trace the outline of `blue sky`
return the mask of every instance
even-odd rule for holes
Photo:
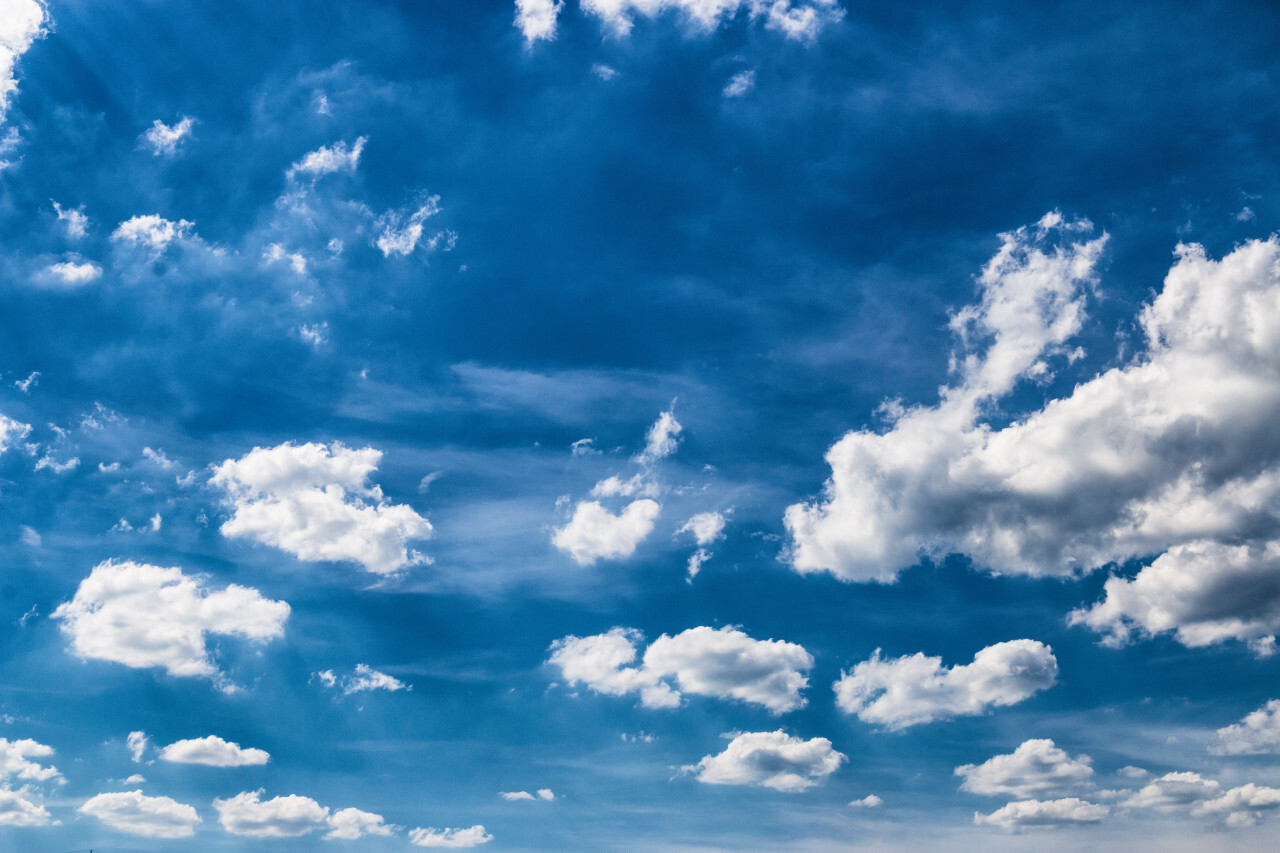
[[[1271,850],[1280,809],[1280,707],[1274,640],[1280,625],[1280,217],[1278,12],[1268,3],[856,4],[843,0],[494,0],[490,2],[201,3],[3,0],[0,20],[0,848],[31,851],[576,850],[734,851]]]

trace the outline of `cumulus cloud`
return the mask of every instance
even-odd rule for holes
[[[162,254],[168,246],[176,241],[182,241],[191,236],[194,223],[183,219],[176,222],[164,218],[156,214],[148,214],[135,216],[121,223],[110,236],[113,241],[132,246],[146,248],[155,256]]]
[[[47,16],[44,6],[35,0],[9,0],[0,16],[0,122],[4,121],[9,106],[17,90],[16,67],[19,59],[31,46],[36,39],[44,35]]]
[[[990,814],[974,813],[974,823],[978,825],[990,825],[1015,832],[1031,828],[1050,828],[1063,826],[1099,823],[1109,816],[1109,806],[1090,803],[1073,797],[1047,801],[1032,800],[1012,802]]]
[[[377,469],[382,453],[374,448],[350,449],[340,443],[295,445],[290,442],[271,448],[256,448],[238,460],[227,459],[216,468],[210,483],[222,489],[235,513],[220,529],[225,537],[247,537],[282,550],[304,561],[347,561],[359,563],[370,573],[389,576],[424,558],[406,548],[408,541],[430,537],[432,525],[407,505],[387,503],[379,486],[367,481]]]
[[[297,252],[289,253],[280,243],[270,243],[263,251],[262,258],[268,265],[287,261],[294,274],[305,275],[307,271],[307,262],[305,256]]]
[[[1210,815],[1223,817],[1228,826],[1236,827],[1253,825],[1267,814],[1280,810],[1280,789],[1250,783],[1231,789],[1214,799],[1203,801],[1193,808],[1193,814],[1200,816]]]
[[[531,44],[539,40],[551,40],[555,38],[558,16],[563,6],[563,0],[515,0],[516,9],[515,26],[520,29],[527,43]]]
[[[0,454],[28,436],[31,430],[31,426],[0,414]]]
[[[631,32],[638,14],[651,19],[672,12],[696,30],[709,31],[745,12],[751,21],[763,20],[766,27],[795,40],[810,41],[825,27],[840,21],[845,13],[836,0],[579,0],[582,10],[598,18],[606,29],[614,35],[623,36]]]
[[[1072,758],[1049,739],[1026,740],[1011,754],[997,755],[980,765],[968,764],[957,767],[954,773],[964,779],[960,789],[978,795],[996,796],[1009,796],[1021,800],[1030,800],[1040,796],[1057,794],[1089,786],[1094,773],[1089,756],[1082,755]]]
[[[440,213],[439,196],[433,194],[411,212],[389,210],[374,222],[374,227],[379,233],[373,244],[387,257],[393,255],[406,256],[413,252],[421,243],[429,252],[442,245],[446,251],[453,248],[456,236],[453,232],[446,230],[438,232],[424,241],[424,221]]]
[[[80,584],[72,600],[59,606],[52,615],[70,640],[72,652],[82,659],[107,660],[135,668],[162,667],[173,676],[194,676],[223,679],[206,646],[206,635],[239,636],[259,644],[281,636],[291,609],[287,603],[264,598],[257,590],[233,584],[219,591],[206,586],[203,577],[185,575],[180,567],[165,568],[129,561],[119,562],[107,561],[96,566]]]
[[[73,289],[91,283],[102,276],[102,268],[96,264],[91,262],[63,261],[46,266],[41,276],[42,280],[56,286],[68,289]]]
[[[397,827],[386,824],[382,816],[352,808],[347,808],[332,812],[326,824],[332,829],[322,837],[326,840],[354,840],[368,835],[391,836]]]
[[[91,798],[78,808],[79,813],[97,818],[115,830],[146,837],[174,839],[191,837],[201,820],[195,808],[166,797],[145,796],[139,789],[131,792],[101,793]]]
[[[341,141],[331,146],[324,146],[307,154],[299,161],[293,164],[286,174],[289,179],[295,179],[300,175],[314,180],[325,175],[340,172],[353,173],[356,169],[364,147],[368,138],[362,135],[351,145]]]
[[[270,758],[269,753],[261,749],[240,747],[237,743],[229,742],[215,735],[211,735],[203,738],[179,740],[163,748],[160,753],[160,758],[165,761],[176,763],[195,764],[217,767],[240,767],[266,764]]]
[[[857,808],[879,808],[883,803],[883,799],[876,795],[872,794],[860,799],[851,801],[848,805]]]
[[[722,93],[724,97],[729,98],[742,97],[753,89],[755,85],[755,70],[744,70],[734,75],[725,86]]]
[[[1220,794],[1221,786],[1217,781],[1204,778],[1196,772],[1171,772],[1152,781],[1137,792],[1124,800],[1123,805],[1130,808],[1152,808],[1162,811],[1169,812],[1184,809],[1206,800],[1214,799]]]
[[[320,830],[329,830],[324,838],[328,840],[353,840],[368,835],[389,836],[395,828],[386,824],[381,816],[351,808],[333,811],[308,797],[295,795],[279,796],[267,801],[261,801],[262,789],[251,792],[243,792],[229,799],[215,799],[213,804],[219,815],[219,822],[228,833],[253,838],[272,838],[299,837]]]
[[[487,833],[483,825],[478,824],[468,828],[448,828],[438,829],[434,827],[416,828],[410,831],[409,837],[412,844],[422,847],[461,848],[473,847],[493,841],[493,836]]]
[[[141,731],[133,731],[128,734],[126,741],[126,745],[130,752],[133,763],[141,763],[144,755],[151,745],[147,735]]]
[[[29,792],[23,789],[17,791],[6,788],[0,788],[0,826],[32,827],[49,825],[51,817],[47,809],[29,799]]]
[[[195,122],[193,118],[185,116],[173,126],[166,125],[161,120],[154,120],[152,127],[146,130],[140,137],[141,144],[156,156],[173,156],[182,140],[190,136]]]
[[[723,531],[726,525],[726,516],[719,512],[705,512],[694,515],[690,518],[678,529],[677,533],[689,532],[693,534],[698,545],[703,546],[709,545],[723,537]]]
[[[645,449],[638,455],[637,460],[643,465],[648,466],[673,454],[678,446],[683,427],[675,417],[672,409],[661,413],[647,433]]]
[[[580,683],[599,693],[618,696],[639,692],[642,704],[653,709],[679,706],[683,694],[713,696],[761,705],[776,715],[803,707],[807,701],[799,694],[809,683],[804,673],[813,667],[813,658],[802,646],[782,641],[753,639],[730,625],[717,630],[704,626],[687,630],[672,637],[663,634],[646,649],[639,666],[633,666],[642,634],[634,629],[617,627],[604,634],[585,637],[568,636],[552,644],[549,663],[559,667],[565,680],[572,686]]]
[[[1217,730],[1214,736],[1214,741],[1209,748],[1210,753],[1217,755],[1249,755],[1280,754],[1280,700],[1270,700],[1262,707],[1245,716],[1240,722]]]
[[[565,526],[555,529],[552,540],[555,547],[567,553],[580,565],[590,565],[601,559],[617,559],[629,557],[640,543],[649,535],[661,510],[660,504],[650,498],[641,498],[630,503],[616,516],[597,501],[582,501],[577,504],[572,518]]]
[[[971,664],[943,667],[941,657],[929,657],[922,653],[891,659],[882,658],[878,649],[869,660],[857,664],[833,685],[838,706],[847,713],[855,714],[862,720],[895,730],[943,718],[984,713],[988,708],[1015,704],[1054,684],[1058,673],[1057,662],[1049,646],[1034,640],[1020,639],[992,645],[977,652]]]
[[[343,694],[348,695],[355,693],[382,690],[393,692],[412,689],[412,687],[390,675],[376,670],[362,663],[356,665],[354,673],[340,678],[331,670],[326,670],[316,674],[323,685],[330,688],[341,687]]]
[[[83,205],[75,209],[64,209],[57,201],[51,201],[58,221],[66,223],[67,236],[72,239],[78,239],[86,236],[88,224],[88,217],[83,211]]]
[[[53,765],[46,766],[30,759],[48,758],[54,754],[53,748],[31,739],[20,739],[13,742],[0,737],[0,783],[7,783],[13,780],[21,780],[25,782],[38,782],[61,781],[61,775]]]
[[[683,771],[696,773],[699,781],[707,784],[756,785],[792,793],[806,790],[836,771],[846,759],[845,755],[833,749],[830,740],[820,737],[807,740],[787,735],[783,730],[771,732],[742,733],[734,737],[721,754],[705,756],[698,764],[684,767]]]

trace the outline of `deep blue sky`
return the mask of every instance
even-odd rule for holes
[[[0,46],[14,79],[0,123],[0,847],[19,851],[407,850],[432,841],[505,850],[727,850],[1271,849],[1280,794],[1280,720],[1273,641],[1280,619],[1280,345],[1279,13],[1271,3],[751,2],[659,2],[564,0],[550,30],[516,19],[547,2],[184,3],[0,2]],[[221,766],[168,760],[163,747],[210,737],[270,753],[267,763]],[[604,642],[648,648],[653,660],[600,662]],[[861,707],[834,690],[858,668],[870,691]],[[263,807],[251,828],[227,815],[260,789]],[[977,667],[1019,643],[1023,654],[989,679]],[[344,839],[340,809],[370,813]],[[807,532],[793,522],[802,508],[825,520]]]

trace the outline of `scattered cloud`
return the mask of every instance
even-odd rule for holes
[[[735,98],[742,97],[753,89],[755,85],[755,70],[743,70],[734,75],[725,86],[722,93],[725,98]]]
[[[121,223],[111,235],[111,239],[115,242],[148,249],[155,256],[162,254],[168,246],[176,241],[183,241],[191,236],[195,224],[184,219],[175,222],[154,214],[135,216]]]
[[[303,159],[293,164],[286,174],[291,181],[300,175],[315,180],[325,175],[341,172],[353,173],[356,169],[362,152],[368,138],[360,135],[351,146],[342,140],[331,146],[324,146],[305,155]]]
[[[617,627],[602,635],[584,637],[568,636],[552,644],[549,662],[559,668],[570,686],[582,683],[598,693],[618,696],[639,692],[642,704],[653,709],[679,706],[683,693],[733,699],[763,706],[775,715],[805,707],[806,701],[800,694],[809,682],[803,673],[813,667],[813,658],[802,646],[782,641],[757,641],[729,625],[718,630],[703,626],[687,630],[672,637],[663,634],[645,650],[640,667],[631,667],[644,636],[634,629]]]
[[[928,657],[922,653],[891,659],[882,658],[878,649],[869,660],[857,664],[833,685],[838,706],[847,713],[856,714],[861,720],[895,730],[943,718],[984,713],[989,708],[1015,704],[1055,684],[1058,672],[1057,662],[1049,646],[1034,640],[1020,639],[992,645],[977,652],[971,664],[943,667],[941,657]]]
[[[592,73],[599,79],[606,82],[611,80],[618,76],[618,71],[612,67],[601,63],[594,63],[591,69]]]
[[[39,376],[41,375],[39,371],[33,371],[24,379],[17,380],[13,383],[14,387],[24,394],[29,394],[31,389],[37,385]]]
[[[54,754],[53,748],[31,739],[11,741],[0,737],[0,783],[7,783],[13,780],[20,780],[26,782],[38,782],[61,781],[61,775],[55,767],[30,760],[48,758]]]
[[[647,467],[675,453],[679,443],[683,427],[675,417],[673,408],[661,413],[647,433],[645,449],[636,457],[639,463]]]
[[[262,765],[268,763],[270,756],[266,751],[254,748],[241,748],[238,743],[229,742],[215,735],[211,735],[203,738],[180,740],[166,746],[160,752],[160,758],[165,761],[174,763],[195,764],[217,767],[236,767]]]
[[[583,11],[598,18],[607,31],[616,36],[625,36],[632,30],[637,14],[652,19],[668,13],[676,14],[693,29],[707,32],[745,12],[752,21],[763,19],[766,28],[780,32],[788,38],[805,42],[813,40],[824,27],[838,23],[845,13],[836,0],[699,0],[579,0]]]
[[[565,526],[555,529],[552,540],[555,547],[567,553],[580,565],[590,565],[601,559],[618,559],[629,557],[653,529],[656,519],[662,507],[653,499],[641,498],[629,504],[616,516],[597,501],[581,501],[576,506],[572,518]]]
[[[333,811],[310,798],[296,795],[278,796],[270,800],[261,801],[262,789],[251,792],[243,792],[229,799],[215,799],[213,804],[219,815],[219,821],[226,831],[234,835],[256,838],[275,838],[298,837],[322,830],[330,830],[323,836],[327,840],[353,840],[369,835],[390,836],[396,827],[386,824],[382,816],[352,808]]]
[[[72,289],[86,285],[100,278],[102,274],[102,268],[97,264],[90,262],[65,261],[52,264],[45,267],[41,276],[41,280],[66,289]]]
[[[1072,758],[1048,739],[1025,740],[1012,754],[997,755],[980,765],[968,764],[957,767],[954,772],[965,780],[960,787],[966,792],[989,796],[1007,796],[1021,800],[1030,800],[1041,796],[1059,794],[1090,786],[1094,774],[1089,756],[1082,755]]]
[[[331,688],[340,687],[344,695],[381,690],[392,692],[403,690],[412,690],[411,686],[385,673],[376,670],[362,663],[356,665],[354,673],[340,678],[331,670],[326,670],[316,674],[325,687]]]
[[[87,801],[77,810],[82,814],[94,817],[116,830],[145,837],[173,839],[191,837],[201,820],[195,808],[163,796],[154,797],[145,795],[139,790],[129,792],[100,793]]]
[[[373,244],[388,258],[393,255],[406,256],[413,252],[420,244],[427,250],[432,251],[441,246],[447,251],[452,249],[456,241],[456,235],[452,231],[442,230],[423,241],[424,221],[440,213],[439,196],[433,194],[411,212],[389,210],[374,222],[374,227],[379,233]]]
[[[1231,827],[1252,826],[1268,814],[1280,810],[1280,789],[1248,783],[1231,789],[1214,799],[1203,801],[1193,809],[1193,814],[1200,816],[1212,815],[1222,817],[1227,825]]]
[[[307,271],[307,259],[299,252],[288,253],[280,243],[270,243],[263,251],[262,258],[268,265],[287,261],[292,271],[298,275],[305,275]]]
[[[31,430],[31,426],[0,414],[0,454],[27,437]]]
[[[28,50],[35,40],[45,34],[48,17],[44,5],[34,0],[10,0],[0,16],[0,122],[4,121],[9,106],[17,90],[16,68],[19,58]]]
[[[430,537],[432,525],[407,505],[387,503],[379,486],[367,482],[381,460],[382,452],[370,447],[350,449],[340,443],[295,445],[289,442],[272,448],[256,448],[238,460],[227,459],[216,468],[210,484],[222,489],[235,514],[220,529],[225,537],[246,537],[282,550],[304,561],[354,561],[373,574],[391,575],[425,558],[407,549],[407,542]]]
[[[74,209],[64,209],[57,201],[51,201],[58,221],[66,223],[65,228],[69,239],[80,239],[87,234],[88,218],[84,212],[84,205]]]
[[[155,120],[152,126],[140,136],[140,143],[155,156],[174,156],[180,143],[191,135],[195,122],[193,118],[185,116],[173,126],[166,125],[161,120]]]
[[[475,847],[493,841],[493,836],[487,833],[483,825],[478,824],[468,828],[448,828],[438,829],[434,827],[416,828],[409,832],[409,837],[412,844],[422,847],[457,848]]]
[[[1152,808],[1166,812],[1184,809],[1206,800],[1214,799],[1221,793],[1221,786],[1217,781],[1205,778],[1197,773],[1184,771],[1168,773],[1154,780],[1122,802],[1124,806],[1130,808]]]
[[[594,439],[588,438],[584,438],[574,441],[571,445],[571,454],[576,457],[601,455],[601,451],[594,447]]]
[[[974,823],[978,825],[989,825],[1015,832],[1033,828],[1051,828],[1075,825],[1100,823],[1110,815],[1110,809],[1107,805],[1094,804],[1073,797],[1047,801],[1031,800],[1012,802],[990,814],[974,813]]]
[[[706,784],[755,785],[791,793],[805,791],[840,768],[847,756],[834,750],[829,740],[821,737],[807,740],[787,735],[783,730],[737,734],[721,754],[705,756],[698,764],[681,768],[686,772],[696,773],[698,781]]]
[[[1208,751],[1216,755],[1280,755],[1280,700],[1270,700],[1262,707],[1245,716],[1240,722],[1217,730]]]
[[[527,43],[531,44],[540,40],[554,40],[556,33],[558,16],[563,6],[563,0],[515,0],[516,9],[515,26],[520,29]]]
[[[0,788],[0,826],[28,827],[45,826],[51,824],[51,817],[46,808],[29,799],[30,793],[24,789],[15,791],[7,788]]]
[[[52,615],[71,642],[70,650],[79,658],[112,661],[136,668],[161,667],[173,676],[198,676],[224,681],[206,646],[206,634],[237,636],[260,643],[280,637],[290,612],[288,603],[266,599],[255,589],[233,584],[219,591],[208,588],[203,577],[185,575],[181,568],[164,568],[130,561],[116,562],[109,560],[98,565],[80,584],[73,599],[59,606]]]
[[[883,800],[877,795],[872,794],[860,799],[851,801],[848,805],[857,808],[878,808],[883,804]]]
[[[139,731],[133,731],[127,736],[126,745],[130,752],[133,763],[141,763],[144,755],[151,745],[145,732]]]
[[[727,519],[725,514],[718,512],[703,512],[695,515],[688,519],[681,527],[677,529],[677,533],[691,532],[699,546],[707,546],[722,538]]]

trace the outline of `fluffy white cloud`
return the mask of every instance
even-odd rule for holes
[[[305,275],[307,271],[307,262],[305,256],[297,252],[289,253],[280,243],[270,243],[263,251],[262,258],[268,264],[274,264],[279,262],[288,261],[290,267],[296,275]]]
[[[61,287],[70,288],[80,287],[99,278],[102,273],[102,268],[95,263],[87,262],[66,261],[52,264],[46,267],[43,272],[42,278]]]
[[[427,250],[433,250],[443,242],[446,251],[452,248],[457,236],[450,231],[440,231],[423,243],[424,221],[440,212],[439,195],[428,197],[424,203],[408,214],[398,211],[388,211],[374,222],[374,228],[380,232],[374,243],[386,258],[392,255],[407,256],[422,242]]]
[[[325,175],[342,171],[355,172],[368,137],[361,136],[350,146],[340,141],[331,146],[324,146],[305,155],[303,159],[293,164],[286,174],[288,178],[293,179],[300,175],[315,179]]]
[[[30,424],[25,424],[0,414],[0,454],[29,435],[31,428]]]
[[[264,598],[257,590],[233,584],[217,592],[206,587],[201,577],[185,575],[179,567],[165,568],[129,561],[100,563],[80,584],[73,599],[59,606],[52,615],[71,642],[71,649],[79,658],[112,661],[136,668],[161,667],[174,676],[221,677],[206,647],[205,634],[236,636],[261,643],[281,636],[291,609],[287,603]]]
[[[759,641],[730,626],[716,630],[706,626],[690,629],[671,637],[663,634],[646,649],[639,667],[627,666],[637,659],[636,644],[644,639],[638,630],[617,627],[604,634],[581,638],[570,635],[552,644],[549,663],[558,666],[570,686],[581,683],[606,696],[639,692],[642,704],[652,708],[679,706],[682,694],[713,696],[761,705],[776,715],[803,707],[807,701],[799,694],[809,683],[804,673],[813,667],[813,658],[801,645],[775,640]]]
[[[382,453],[374,448],[350,449],[340,443],[295,445],[290,442],[271,448],[255,448],[239,460],[225,459],[209,482],[225,491],[234,516],[222,525],[221,532],[228,537],[246,537],[281,549],[304,561],[353,561],[375,574],[390,575],[424,558],[407,550],[406,542],[431,536],[431,524],[407,505],[387,503],[379,486],[367,483],[370,475],[377,469]]]
[[[734,75],[724,87],[722,93],[724,97],[729,98],[742,97],[755,87],[755,70],[744,70]]]
[[[693,534],[698,545],[703,546],[709,545],[721,538],[726,524],[726,518],[724,514],[717,512],[697,513],[689,519],[678,529],[677,533],[689,532]]]
[[[847,758],[833,749],[830,740],[818,737],[807,740],[787,735],[783,730],[772,732],[743,733],[734,737],[722,754],[705,756],[698,764],[681,768],[687,772],[696,772],[699,781],[707,784],[758,785],[786,792],[800,792],[814,786],[823,778],[835,772]]]
[[[1261,786],[1249,783],[1229,790],[1220,796],[1200,803],[1193,808],[1193,813],[1200,816],[1209,815],[1222,816],[1229,826],[1250,826],[1264,817],[1266,813],[1280,810],[1280,789]]]
[[[518,801],[525,800],[532,801],[536,798],[527,791],[517,791],[513,792],[499,792],[499,795],[504,799],[510,801]]]
[[[1089,756],[1082,755],[1072,758],[1049,739],[1032,739],[1024,742],[1011,754],[997,755],[980,765],[968,764],[957,767],[954,773],[964,779],[960,789],[971,793],[992,796],[1004,795],[1023,800],[1080,789],[1090,784],[1094,773]]]
[[[1048,357],[1065,353],[1084,316],[1084,299],[1103,240],[1076,238],[1085,228],[1052,215],[1036,226],[1004,235],[1002,248],[980,276],[980,301],[956,314],[952,324],[965,346],[956,362],[959,381],[943,390],[940,404],[926,407],[888,407],[894,423],[885,433],[855,432],[845,436],[827,454],[833,471],[822,502],[790,506],[785,519],[795,542],[789,555],[798,571],[830,571],[847,580],[887,580],[923,555],[965,554],[994,572],[1065,576],[1133,558],[1158,557],[1132,580],[1113,579],[1104,602],[1074,618],[1122,643],[1136,629],[1143,634],[1170,630],[1188,646],[1237,638],[1269,651],[1280,620],[1280,434],[1274,429],[1280,410],[1280,238],[1245,243],[1217,262],[1197,246],[1182,246],[1161,290],[1139,316],[1146,347],[1135,359],[1076,386],[1072,392],[998,430],[982,420],[1018,383],[1048,375]]]
[[[141,763],[144,755],[151,745],[147,735],[141,731],[133,731],[127,736],[126,745],[130,752],[133,763]]]
[[[7,788],[0,788],[0,826],[14,826],[21,827],[44,826],[50,823],[51,816],[44,807],[28,799],[29,793],[24,789],[15,791]]]
[[[1270,700],[1262,707],[1245,716],[1240,722],[1217,730],[1208,751],[1216,755],[1247,755],[1280,754],[1280,700]]]
[[[1110,808],[1105,805],[1089,803],[1074,797],[1047,801],[1032,800],[1012,802],[990,814],[974,813],[974,823],[978,825],[992,825],[1011,831],[1018,831],[1030,828],[1049,828],[1062,826],[1100,823],[1110,814]]]
[[[618,559],[630,556],[641,541],[649,535],[661,510],[660,504],[650,498],[641,498],[630,503],[616,516],[597,501],[582,501],[577,504],[572,518],[565,526],[555,529],[552,540],[555,547],[567,553],[580,565],[590,565],[600,559]]]
[[[876,795],[872,794],[860,799],[851,801],[848,806],[858,808],[879,808],[883,803],[883,799]]]
[[[391,836],[397,827],[386,824],[382,816],[352,808],[347,808],[333,812],[326,823],[332,830],[323,836],[325,840],[354,840],[368,835]]]
[[[833,685],[838,706],[847,713],[856,714],[862,721],[899,729],[941,718],[984,713],[989,707],[1013,705],[1055,684],[1058,671],[1057,662],[1050,647],[1037,641],[1022,639],[992,645],[977,652],[972,663],[948,668],[943,666],[941,657],[928,657],[922,653],[885,660],[877,649],[871,659],[857,664]]]
[[[147,248],[155,255],[160,255],[172,242],[184,240],[191,235],[194,223],[186,220],[170,221],[156,214],[135,216],[120,224],[111,235],[111,239],[119,243]]]
[[[180,142],[191,134],[194,124],[194,119],[185,116],[176,124],[170,127],[159,120],[154,121],[152,127],[146,130],[140,137],[142,144],[156,156],[170,156],[174,155]]]
[[[245,792],[226,800],[215,799],[213,805],[218,812],[220,822],[226,831],[235,835],[257,838],[299,837],[315,831],[328,829],[325,840],[352,840],[368,835],[390,836],[396,827],[385,824],[382,816],[352,808],[332,812],[311,798],[295,795],[279,796],[267,801],[261,801],[262,790]]]
[[[330,669],[316,674],[323,685],[331,688],[341,686],[342,692],[346,695],[377,690],[385,690],[391,692],[403,690],[412,690],[410,686],[392,676],[374,669],[363,663],[356,665],[353,674],[339,678]]]
[[[642,464],[648,466],[673,454],[678,446],[683,427],[675,417],[672,409],[661,413],[646,435],[646,446],[636,459]]]
[[[88,217],[83,211],[83,206],[75,209],[65,209],[57,202],[53,200],[52,204],[58,221],[66,223],[67,236],[72,239],[78,239],[86,236],[88,224]]]
[[[745,11],[751,20],[763,19],[767,28],[781,32],[788,38],[804,41],[812,40],[823,27],[839,22],[845,13],[836,0],[580,0],[580,6],[586,12],[599,18],[606,29],[616,35],[625,35],[631,31],[636,15],[654,18],[665,13],[675,13],[697,29],[708,31]]]
[[[153,797],[144,795],[139,789],[131,792],[107,793],[99,794],[88,800],[78,809],[80,813],[94,817],[113,828],[128,833],[145,837],[174,839],[190,837],[201,820],[195,808],[166,797]]]
[[[410,831],[409,836],[411,843],[420,847],[465,848],[473,847],[493,841],[493,836],[487,833],[483,825],[478,824],[468,828],[448,828],[438,829],[434,827],[416,828]]]
[[[211,735],[203,738],[179,740],[163,748],[160,753],[160,758],[165,761],[176,763],[197,764],[218,767],[236,767],[266,764],[270,758],[269,753],[261,749],[240,747],[237,743],[229,742],[217,736]]]
[[[520,29],[527,43],[532,43],[539,40],[550,40],[555,38],[558,16],[563,6],[563,0],[515,0],[516,9],[515,26]]]
[[[60,779],[59,771],[52,765],[46,766],[30,759],[37,758],[47,758],[54,754],[53,748],[31,739],[11,741],[0,737],[0,783],[6,783],[15,779],[31,782],[46,782]]]
[[[1124,807],[1137,808],[1151,808],[1168,812],[1183,809],[1219,796],[1221,787],[1217,781],[1205,778],[1194,772],[1172,772],[1152,781],[1123,802]]]
[[[16,68],[18,60],[30,47],[35,40],[44,34],[47,17],[44,6],[35,0],[8,0],[0,13],[0,122],[4,121],[10,103],[17,89]]]

